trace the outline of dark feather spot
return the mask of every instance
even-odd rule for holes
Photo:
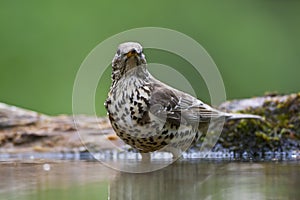
[[[174,134],[172,134],[174,133],[170,134],[170,139],[173,139],[174,138]]]
[[[154,141],[153,137],[149,137],[149,141],[151,142],[155,142]]]
[[[115,104],[115,109],[118,113],[119,111],[117,104],[116,106]]]

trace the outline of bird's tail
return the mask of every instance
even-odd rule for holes
[[[261,116],[249,114],[243,114],[235,113],[231,113],[230,115],[229,113],[227,120],[231,120],[244,119],[256,119],[263,120],[263,118]]]

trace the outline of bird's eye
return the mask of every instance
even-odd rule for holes
[[[118,55],[120,55],[120,49],[118,49],[117,52]]]

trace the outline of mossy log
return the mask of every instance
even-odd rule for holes
[[[228,121],[225,125],[221,135],[215,148],[216,151],[219,148],[223,148],[236,151],[246,151],[251,153],[272,151],[283,152],[294,151],[292,150],[298,151],[300,146],[300,93],[297,94],[283,95],[272,94],[261,97],[257,97],[255,98],[231,101],[221,104],[220,108],[232,112],[249,113],[262,116],[264,119],[263,121],[255,120],[254,119],[250,120]]]
[[[110,149],[112,141],[121,148],[124,144],[115,136],[107,117],[97,118],[90,116],[76,116],[78,122],[75,127],[73,116],[62,115],[58,116],[50,116],[1,103],[0,104],[0,152],[12,153],[37,151],[40,152],[61,152],[86,151],[86,146],[92,146],[98,149]],[[246,119],[248,120],[229,121],[225,123],[222,133],[217,143],[214,148],[215,151],[221,150],[258,152],[271,151],[283,151],[298,150],[300,146],[300,93],[296,94],[284,95],[269,95],[247,99],[229,101],[220,105],[219,109],[231,112],[248,113],[259,115],[266,119],[263,121]],[[194,148],[197,149],[202,143],[206,136],[203,136]],[[81,138],[77,131],[79,129],[84,132],[85,136]]]

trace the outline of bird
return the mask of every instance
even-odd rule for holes
[[[142,158],[149,159],[149,153],[164,149],[172,153],[174,158],[180,157],[181,153],[185,150],[207,130],[209,124],[212,120],[225,119],[223,120],[250,118],[261,119],[261,117],[256,115],[246,114],[229,113],[218,110],[212,107],[193,96],[182,91],[176,89],[162,82],[151,75],[147,68],[147,62],[143,51],[143,47],[137,42],[126,42],[119,45],[116,53],[112,61],[112,80],[109,92],[104,104],[111,124],[113,129],[120,138],[127,144],[142,154]]]

